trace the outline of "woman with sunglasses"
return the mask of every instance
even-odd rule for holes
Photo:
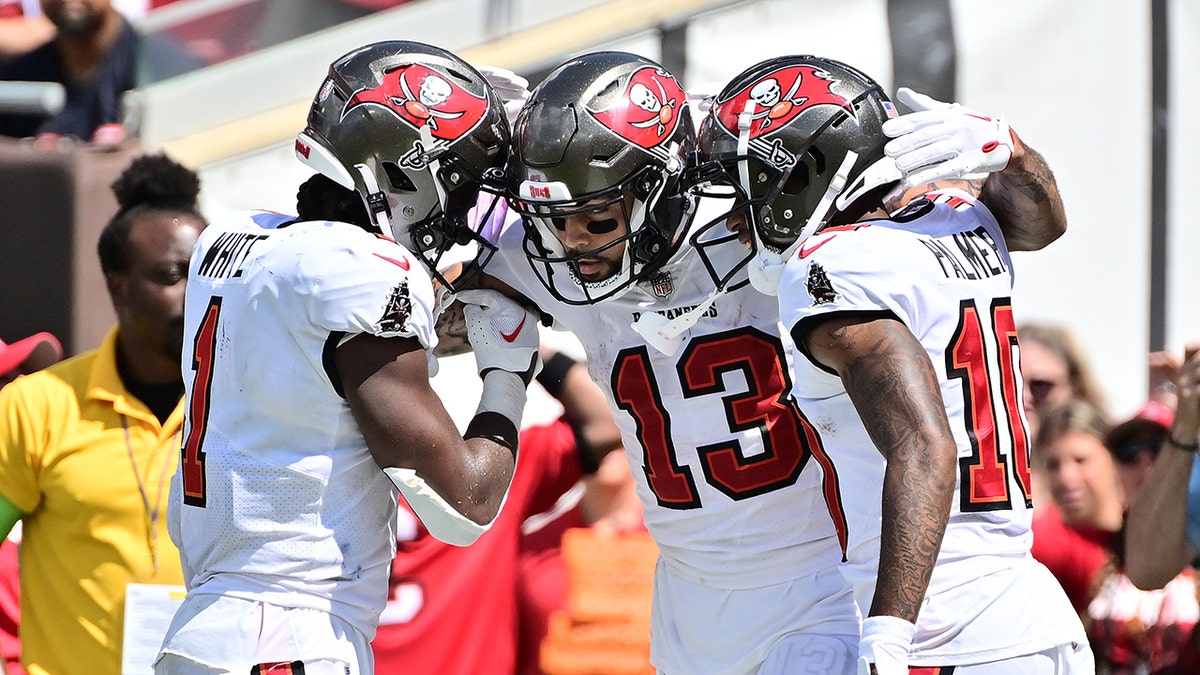
[[[1104,394],[1080,340],[1074,332],[1064,325],[1033,322],[1018,326],[1020,345],[1020,369],[1024,386],[1024,403],[1030,438],[1036,438],[1040,418],[1052,409],[1076,399],[1086,401],[1105,415],[1107,410]],[[1052,500],[1047,488],[1047,481],[1040,468],[1041,463],[1033,459],[1033,502],[1035,508],[1050,504]],[[1038,449],[1035,445],[1031,450],[1036,454]]]

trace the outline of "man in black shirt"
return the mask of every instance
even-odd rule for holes
[[[0,135],[20,138],[68,136],[87,141],[110,141],[123,139],[121,100],[122,94],[135,86],[137,42],[138,38],[133,26],[112,6],[111,0],[86,0],[82,3],[59,0],[41,0],[43,12],[58,29],[55,38],[26,54],[17,57],[0,67],[0,80],[19,81],[59,82],[66,88],[66,103],[59,112],[49,117],[33,114],[0,114]]]

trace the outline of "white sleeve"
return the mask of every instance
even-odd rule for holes
[[[787,263],[780,284],[779,297],[781,321],[789,331],[802,321],[821,315],[842,312],[885,311],[892,313],[908,324],[914,312],[913,278],[900,273],[905,266],[896,264],[897,246],[901,241],[896,232],[877,226],[850,231],[819,234],[809,239]],[[810,252],[804,257],[799,256],[806,251]]]
[[[308,306],[313,323],[331,332],[343,332],[349,335],[368,333],[382,337],[416,337],[426,349],[431,350],[436,346],[434,303],[432,283],[421,262],[405,249],[394,243],[367,235],[366,245],[330,247],[316,256],[319,269],[304,277],[312,280],[312,287],[308,292]]]

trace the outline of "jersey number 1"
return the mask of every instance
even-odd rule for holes
[[[207,425],[217,338],[217,328],[221,307],[221,298],[213,295],[194,338],[193,357],[191,367],[195,374],[187,404],[188,420],[190,424],[187,435],[182,447],[181,468],[184,504],[202,508],[206,507],[206,489],[204,465],[205,454],[202,448]]]

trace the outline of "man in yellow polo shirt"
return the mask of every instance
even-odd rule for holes
[[[191,250],[205,222],[194,205],[200,186],[196,174],[161,155],[137,158],[112,186],[122,207],[101,235],[98,252],[118,322],[99,348],[24,377],[0,389],[0,537],[22,520],[24,537],[20,554],[22,663],[29,675],[120,674],[127,583],[183,584],[179,556],[166,531],[166,491],[177,464],[180,426],[183,419],[181,366],[183,289]],[[172,184],[182,188],[182,194],[161,196]]]

